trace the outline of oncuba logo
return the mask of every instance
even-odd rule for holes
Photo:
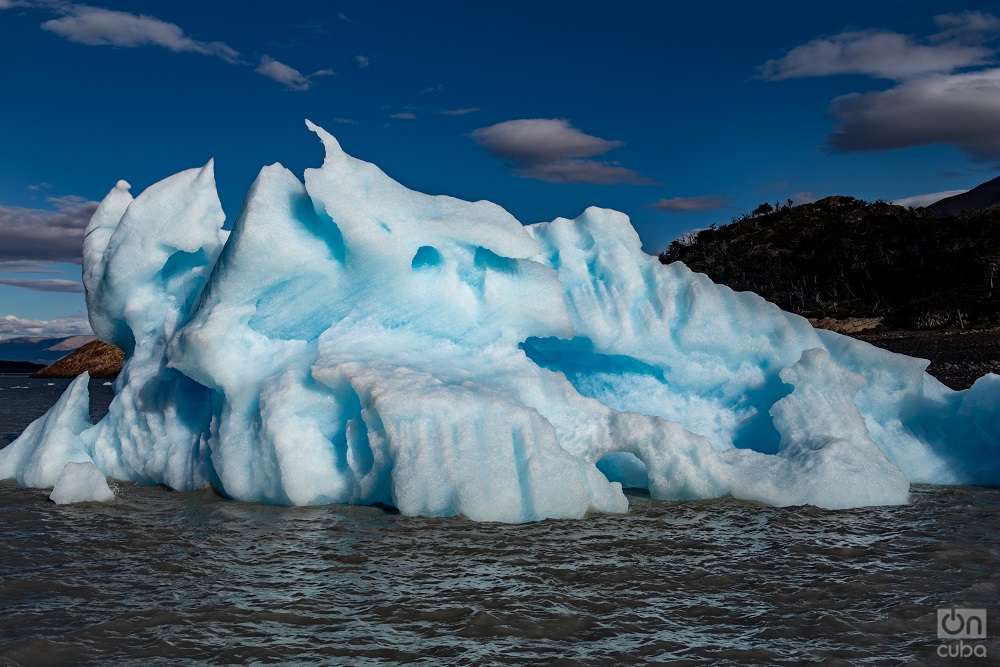
[[[957,658],[969,657],[982,658],[988,657],[986,645],[978,642],[987,638],[987,609],[953,608],[937,609],[937,629],[938,639],[947,642],[940,644],[937,648],[937,653],[940,657]],[[968,640],[974,640],[971,644]]]

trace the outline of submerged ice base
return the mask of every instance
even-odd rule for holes
[[[654,498],[689,499],[730,496],[777,505],[810,504],[828,508],[905,503],[910,483],[1000,484],[1000,376],[986,375],[967,391],[952,391],[926,373],[927,363],[822,330],[750,293],[736,293],[677,263],[665,266],[645,253],[625,214],[591,207],[578,217],[524,226],[498,205],[408,191],[372,164],[351,157],[320,127],[307,123],[325,145],[323,167],[306,170],[304,183],[278,163],[261,170],[231,231],[225,231],[211,164],[167,178],[133,199],[122,180],[101,203],[87,229],[84,247],[84,281],[91,324],[99,338],[123,347],[127,355],[108,414],[95,426],[88,422],[86,380],[76,380],[56,405],[0,453],[0,476],[27,486],[52,487],[68,463],[91,464],[107,477],[186,490],[209,486],[234,499],[280,504],[383,503],[407,514],[515,522],[627,510],[622,485],[646,487]]]

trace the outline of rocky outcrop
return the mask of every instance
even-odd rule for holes
[[[112,378],[117,377],[124,359],[124,353],[117,347],[98,340],[93,340],[34,374],[34,377],[47,378],[73,378],[87,370],[93,378]]]

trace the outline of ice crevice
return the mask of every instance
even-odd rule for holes
[[[0,476],[30,487],[55,487],[63,501],[110,499],[105,477],[187,490],[210,486],[236,500],[297,505],[343,503],[392,505],[404,514],[515,522],[628,510],[623,487],[645,487],[654,498],[683,500],[730,496],[779,506],[807,504],[833,509],[907,502],[910,483],[1000,484],[1000,376],[986,375],[967,391],[952,391],[926,373],[926,363],[813,327],[752,293],[737,293],[678,263],[664,266],[646,253],[625,214],[591,206],[578,217],[525,226],[498,205],[410,191],[371,164],[348,155],[333,136],[309,122],[326,149],[323,165],[297,177],[278,163],[262,168],[230,230],[225,227],[211,163],[166,178],[133,198],[127,183],[119,182],[101,203],[85,231],[83,273],[89,316],[97,336],[124,348],[127,357],[108,414],[96,424],[89,423],[87,378],[75,379],[57,403],[0,453]]]

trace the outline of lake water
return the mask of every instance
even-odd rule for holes
[[[461,519],[411,519],[382,509],[361,507],[277,508],[227,501],[208,491],[186,494],[116,483],[119,498],[108,504],[55,506],[44,491],[18,489],[11,481],[0,484],[0,665],[250,663],[366,665],[419,662],[424,664],[607,665],[626,663],[727,664],[978,664],[937,657],[936,608],[954,606],[989,608],[992,638],[981,642],[997,665],[1000,653],[996,630],[1000,621],[1000,488],[914,487],[910,506],[833,512],[807,508],[776,509],[730,500],[670,504],[634,494],[630,513],[521,525],[478,524]],[[67,382],[0,377],[0,444],[5,444],[56,398]],[[95,417],[105,410],[111,389],[93,381]]]

